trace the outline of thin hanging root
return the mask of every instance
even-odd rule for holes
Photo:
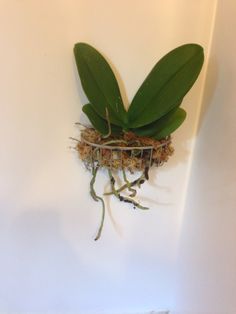
[[[118,193],[119,193],[126,189],[130,187],[136,186],[137,185],[140,189],[140,187],[145,181],[145,177],[143,173],[139,178],[131,182],[127,183],[126,183],[120,187],[120,188],[115,191]],[[104,193],[104,195],[111,195],[115,193],[111,192],[113,191]]]
[[[124,202],[131,203],[134,207],[135,209],[136,207],[143,210],[147,210],[150,208],[146,207],[145,207],[141,205],[137,202],[132,199],[131,198],[122,196],[119,194],[119,200]]]
[[[137,208],[145,210],[150,209],[147,207],[145,207],[141,205],[137,202],[132,199],[132,198],[122,196],[117,192],[119,191],[115,189],[115,180],[110,169],[108,169],[108,171],[110,179],[111,186],[112,190],[112,194],[114,194],[119,200],[124,202],[131,203],[134,207],[134,208],[138,207]]]
[[[102,216],[100,226],[97,235],[94,240],[96,241],[100,238],[102,231],[104,223],[105,215],[105,205],[104,201],[101,197],[97,195],[94,189],[94,186],[98,169],[99,169],[99,166],[94,167],[94,165],[92,169],[92,174],[93,176],[90,183],[90,193],[92,197],[95,201],[101,201],[102,205]]]
[[[78,125],[84,127],[85,129],[88,128],[89,128],[89,127],[79,122],[76,122],[75,125]]]
[[[91,180],[90,183],[90,193],[92,197],[95,201],[98,201],[99,200],[97,195],[96,194],[95,189],[94,191],[94,186],[95,182],[98,169],[98,167],[93,167],[92,170],[92,175],[93,175]]]
[[[79,143],[81,142],[77,139],[72,137],[71,137],[68,138],[70,139]]]
[[[142,184],[144,184],[146,179],[144,173],[136,180],[135,181],[136,185],[140,188]]]
[[[144,171],[144,175],[146,180],[149,180],[149,167],[147,167],[149,166],[145,167]]]
[[[105,205],[104,201],[101,197],[97,196],[97,197],[102,203],[102,216],[100,226],[98,230],[97,236],[96,236],[94,240],[96,241],[100,238],[102,231],[104,223],[105,215]]]
[[[110,169],[108,169],[109,176],[112,190],[112,194],[113,194],[118,198],[119,198],[119,194],[115,188],[115,180]]]
[[[126,173],[124,169],[125,168],[122,168],[122,172],[125,183],[126,182],[128,190],[131,192],[133,192],[128,196],[133,197],[135,197],[137,193],[137,191],[133,188],[131,187],[131,183],[127,178]]]

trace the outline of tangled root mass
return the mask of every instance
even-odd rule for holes
[[[96,241],[100,238],[103,226],[105,215],[105,207],[104,200],[96,194],[94,187],[98,169],[103,168],[107,169],[110,181],[111,192],[105,193],[105,195],[113,195],[121,201],[124,202],[131,203],[134,208],[148,209],[137,202],[134,198],[136,196],[137,192],[135,188],[140,187],[149,178],[148,173],[151,166],[160,166],[167,161],[169,157],[173,154],[174,150],[171,144],[171,138],[168,137],[159,141],[148,137],[140,137],[131,132],[124,133],[118,136],[111,136],[104,138],[93,128],[86,127],[81,132],[81,138],[77,143],[76,150],[78,151],[80,159],[84,162],[86,168],[90,170],[92,174],[92,178],[90,184],[90,193],[94,200],[102,202],[102,217],[99,229],[95,239]],[[120,187],[116,188],[116,184],[113,172],[117,172],[117,170],[121,170],[124,182]],[[126,171],[132,173],[140,171],[141,173],[140,177],[130,182],[127,178]],[[128,197],[120,194],[122,192],[126,192],[130,195]]]

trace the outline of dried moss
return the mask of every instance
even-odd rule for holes
[[[137,170],[144,170],[147,166],[149,167],[153,165],[159,166],[168,160],[169,157],[173,154],[174,150],[171,144],[171,138],[169,137],[158,141],[154,139],[146,137],[139,137],[132,132],[128,132],[118,136],[110,136],[105,139],[93,128],[86,128],[81,131],[81,140],[78,142],[77,147],[81,160],[85,163],[88,168],[93,168],[94,163],[99,165],[99,167],[104,167],[115,170],[121,169],[125,169],[133,172]],[[124,148],[129,148],[128,150]]]
[[[140,137],[131,132],[124,133],[118,136],[114,136],[110,135],[105,138],[93,128],[85,127],[81,132],[81,139],[77,141],[76,151],[78,151],[80,159],[84,162],[85,166],[92,172],[92,178],[90,184],[90,193],[93,199],[102,203],[102,216],[101,221],[95,240],[99,239],[101,235],[104,222],[105,212],[105,204],[103,198],[97,195],[94,188],[97,172],[99,168],[104,168],[108,169],[108,174],[110,182],[111,191],[104,194],[106,195],[113,195],[122,202],[129,203],[135,208],[144,209],[148,209],[134,199],[137,193],[136,188],[140,188],[143,183],[149,179],[148,173],[151,166],[160,166],[167,161],[169,157],[173,154],[174,150],[171,144],[171,138],[168,137],[159,141],[146,137]],[[112,171],[122,170],[124,184],[116,188],[116,183]],[[126,171],[133,173],[137,171],[141,171],[141,176],[133,181],[129,182],[126,175]],[[129,196],[121,195],[124,191],[128,192]]]

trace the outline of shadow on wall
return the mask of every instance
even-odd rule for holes
[[[200,112],[198,124],[197,129],[197,136],[201,128],[204,121],[204,117],[206,116],[208,111],[210,107],[214,96],[218,81],[218,68],[216,58],[210,57],[207,70],[206,77],[206,84],[204,88],[203,97],[202,101],[200,105]],[[178,148],[178,156],[169,159],[168,164],[168,169],[174,167],[178,164],[187,162],[191,151],[187,148],[187,143],[192,140],[192,134],[187,134],[183,132],[178,132],[173,134],[174,143],[174,147]],[[196,94],[197,90],[193,89],[190,92],[193,99],[197,99],[199,95]],[[184,104],[185,99],[182,103]]]
[[[83,301],[83,294],[81,294],[81,282],[86,282],[92,274],[87,274],[85,265],[79,260],[72,248],[63,235],[58,214],[55,210],[40,210],[30,209],[22,214],[13,221],[9,229],[0,240],[0,254],[1,266],[0,275],[1,279],[0,296],[0,311],[47,311],[51,310],[56,311],[71,310],[71,304],[77,304]]]
[[[199,133],[204,121],[204,117],[205,117],[212,102],[217,85],[218,81],[218,67],[216,59],[213,55],[209,60],[206,77],[206,83],[204,89],[204,93],[201,106],[201,110],[200,114],[199,119],[197,134]]]

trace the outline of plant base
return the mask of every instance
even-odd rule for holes
[[[171,138],[169,137],[158,141],[154,139],[146,137],[139,137],[132,132],[128,132],[118,136],[111,136],[104,138],[95,129],[86,127],[81,132],[81,139],[77,144],[76,148],[79,153],[79,157],[84,163],[87,169],[91,171],[92,177],[90,184],[90,193],[93,199],[102,203],[102,217],[100,226],[95,240],[98,240],[101,235],[105,216],[105,204],[103,198],[97,195],[95,191],[94,186],[98,170],[101,168],[107,169],[110,182],[111,191],[103,195],[113,195],[121,201],[132,204],[134,208],[138,208],[144,210],[148,209],[137,202],[134,198],[137,193],[136,188],[141,186],[149,178],[148,173],[151,166],[161,166],[173,154],[174,150],[171,144]],[[117,188],[113,172],[118,170],[122,171],[123,184]],[[126,172],[129,171],[130,173],[141,172],[140,178],[130,182],[127,178]],[[128,197],[122,194],[124,192],[128,192]]]

